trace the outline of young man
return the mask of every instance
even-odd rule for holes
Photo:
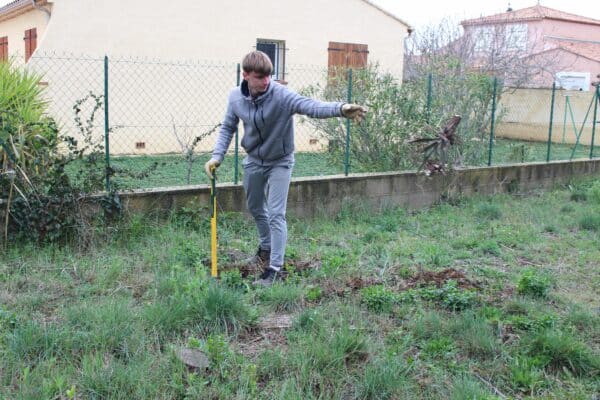
[[[302,96],[271,80],[273,66],[268,56],[260,51],[253,51],[245,56],[242,63],[243,79],[241,86],[234,89],[230,93],[226,112],[211,159],[205,165],[205,171],[212,179],[212,171],[220,165],[229,146],[241,118],[244,125],[244,134],[241,143],[247,154],[243,161],[243,184],[246,195],[247,206],[255,221],[259,237],[259,246],[257,254],[250,261],[259,263],[266,268],[256,284],[268,286],[279,277],[283,265],[287,236],[286,211],[288,193],[294,161],[294,143],[293,114],[300,114],[316,118],[345,117],[360,122],[367,110],[359,105],[336,102],[323,102]]]

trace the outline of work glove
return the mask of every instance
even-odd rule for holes
[[[213,171],[219,166],[221,162],[217,160],[213,159],[210,159],[204,166],[206,174],[207,174],[210,179],[213,179]]]
[[[367,111],[367,108],[360,105],[354,104],[349,104],[347,103],[342,105],[341,111],[343,116],[352,120],[357,123],[360,123],[364,117]]]

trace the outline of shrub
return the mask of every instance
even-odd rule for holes
[[[107,172],[103,158],[103,144],[95,144],[92,138],[95,114],[102,105],[102,97],[91,95],[78,101],[74,107],[77,125],[84,140],[84,145],[80,147],[74,138],[61,136],[55,122],[44,115],[45,105],[40,99],[41,91],[31,90],[21,95],[30,97],[16,100],[39,104],[35,112],[17,108],[3,112],[0,116],[0,143],[4,149],[0,178],[0,196],[8,199],[9,218],[8,229],[4,232],[5,240],[22,238],[40,243],[63,241],[77,234],[79,240],[85,243],[84,233],[88,220],[82,211],[84,199],[83,194],[96,192],[103,189]],[[120,204],[113,192],[96,200],[110,218],[120,211]],[[4,68],[0,68],[0,75],[7,74],[17,81],[29,83],[33,78],[19,71]],[[90,99],[95,103],[91,116],[84,124],[81,120],[82,104]],[[73,178],[67,173],[68,165],[77,163],[77,169]],[[36,115],[38,119],[32,122],[32,115]]]
[[[81,138],[80,143],[73,137],[61,135],[57,124],[45,114],[47,105],[43,98],[43,91],[38,84],[40,77],[13,67],[6,63],[0,63],[0,198],[7,199],[3,227],[3,236],[5,247],[9,239],[15,241],[22,238],[40,243],[51,242],[62,242],[70,238],[77,237],[79,244],[88,245],[91,220],[84,212],[84,202],[96,203],[104,213],[105,221],[114,218],[122,210],[114,185],[109,189],[105,187],[106,180],[117,172],[139,179],[157,167],[156,163],[147,169],[136,174],[127,171],[108,168],[104,160],[104,143],[102,136],[98,137],[95,117],[103,106],[103,97],[90,93],[76,102],[73,107],[76,127]],[[105,194],[89,200],[85,195],[99,192],[104,189],[110,190]],[[89,116],[82,116],[89,111]]]
[[[434,287],[433,286],[422,288],[417,290],[418,295],[423,299],[437,302],[449,309],[457,311],[468,308],[474,305],[477,299],[477,293],[471,290],[459,288],[457,282],[453,280],[448,280],[444,286],[440,288]]]
[[[393,307],[397,301],[397,297],[395,293],[381,285],[374,285],[376,286],[371,286],[361,289],[361,302],[367,306],[371,310],[378,312],[386,313],[391,312]]]
[[[484,254],[488,254],[496,256],[500,256],[501,254],[501,250],[499,245],[497,241],[493,239],[486,239],[481,242],[478,247]]]
[[[232,270],[222,271],[220,275],[220,280],[222,284],[228,287],[236,289],[240,289],[249,290],[249,286],[247,282],[243,278],[241,273],[239,269],[230,269]]]
[[[413,135],[420,135],[426,126],[425,117],[425,97],[401,85],[399,81],[390,74],[381,73],[376,65],[365,69],[354,71],[353,82],[354,103],[369,105],[369,113],[360,125],[352,125],[353,132],[350,136],[350,157],[353,161],[353,168],[369,171],[406,169],[418,165],[410,154],[410,148],[406,142]],[[306,121],[316,127],[329,142],[328,153],[333,161],[340,164],[344,163],[346,134],[337,120],[310,119]],[[348,85],[346,71],[340,71],[333,77],[329,76],[327,86],[323,88],[316,86],[306,88],[302,93],[311,96],[315,96],[331,100],[345,99]]]
[[[552,283],[551,278],[546,274],[541,273],[534,269],[528,268],[522,272],[517,284],[517,292],[521,294],[528,295],[535,297],[546,297],[551,287]]]

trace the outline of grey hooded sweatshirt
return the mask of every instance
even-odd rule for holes
[[[294,131],[293,114],[300,114],[316,118],[325,118],[341,116],[342,102],[323,102],[302,96],[290,90],[284,85],[271,81],[266,91],[256,98],[252,98],[248,89],[247,82],[243,81],[241,85],[230,92],[227,109],[211,159],[222,162],[237,127],[240,119],[244,122],[244,133],[241,144],[248,156],[249,160],[262,165],[273,165],[288,159],[293,163],[294,141]]]

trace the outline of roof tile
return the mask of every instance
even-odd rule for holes
[[[478,18],[465,20],[461,21],[461,25],[479,25],[497,23],[517,22],[547,19],[559,20],[582,23],[597,25],[600,25],[600,20],[577,15],[542,6],[540,4],[530,7]]]

